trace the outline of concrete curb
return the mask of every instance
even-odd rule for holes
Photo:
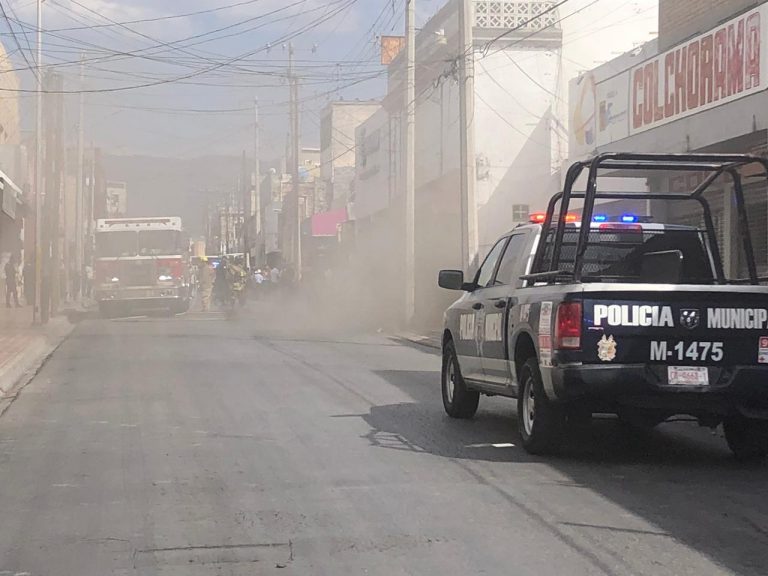
[[[412,343],[437,350],[442,350],[442,344],[438,337],[411,333],[401,333],[394,335],[394,338],[398,340]]]
[[[62,344],[75,328],[65,317],[55,317],[48,325],[46,331],[39,334],[32,345],[16,358],[0,370],[0,416],[5,412],[23,387],[30,382],[58,347]]]

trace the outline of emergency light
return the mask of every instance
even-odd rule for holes
[[[542,212],[537,212],[530,215],[529,222],[532,223],[541,224],[545,222],[546,218],[546,213]],[[569,213],[565,216],[566,223],[574,223],[579,221],[579,218],[577,214]]]
[[[639,221],[639,217],[637,215],[631,214],[623,214],[621,217],[621,222],[626,223],[636,223]]]

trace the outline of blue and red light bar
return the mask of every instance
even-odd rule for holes
[[[629,213],[625,213],[617,217],[612,217],[606,214],[595,214],[591,220],[595,223],[608,223],[637,224],[643,222],[650,221],[650,217],[641,217],[637,215]],[[542,212],[531,213],[529,220],[530,223],[543,224],[546,219],[546,213]],[[568,213],[565,219],[567,223],[574,223],[579,222],[579,215],[572,213]]]

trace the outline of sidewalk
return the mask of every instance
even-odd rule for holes
[[[3,306],[0,310],[0,413],[3,409],[4,399],[11,397],[17,386],[22,385],[31,378],[44,361],[69,334],[74,327],[64,315],[52,318],[46,326],[32,327],[32,311],[30,307],[14,308],[7,308]]]

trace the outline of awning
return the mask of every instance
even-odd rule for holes
[[[0,169],[0,194],[2,194],[2,211],[12,219],[16,219],[16,212],[17,204],[21,204],[22,192],[20,188],[3,172]]]
[[[338,226],[348,220],[347,208],[338,209],[313,215],[311,218],[311,235],[314,237],[335,237],[338,233]]]

